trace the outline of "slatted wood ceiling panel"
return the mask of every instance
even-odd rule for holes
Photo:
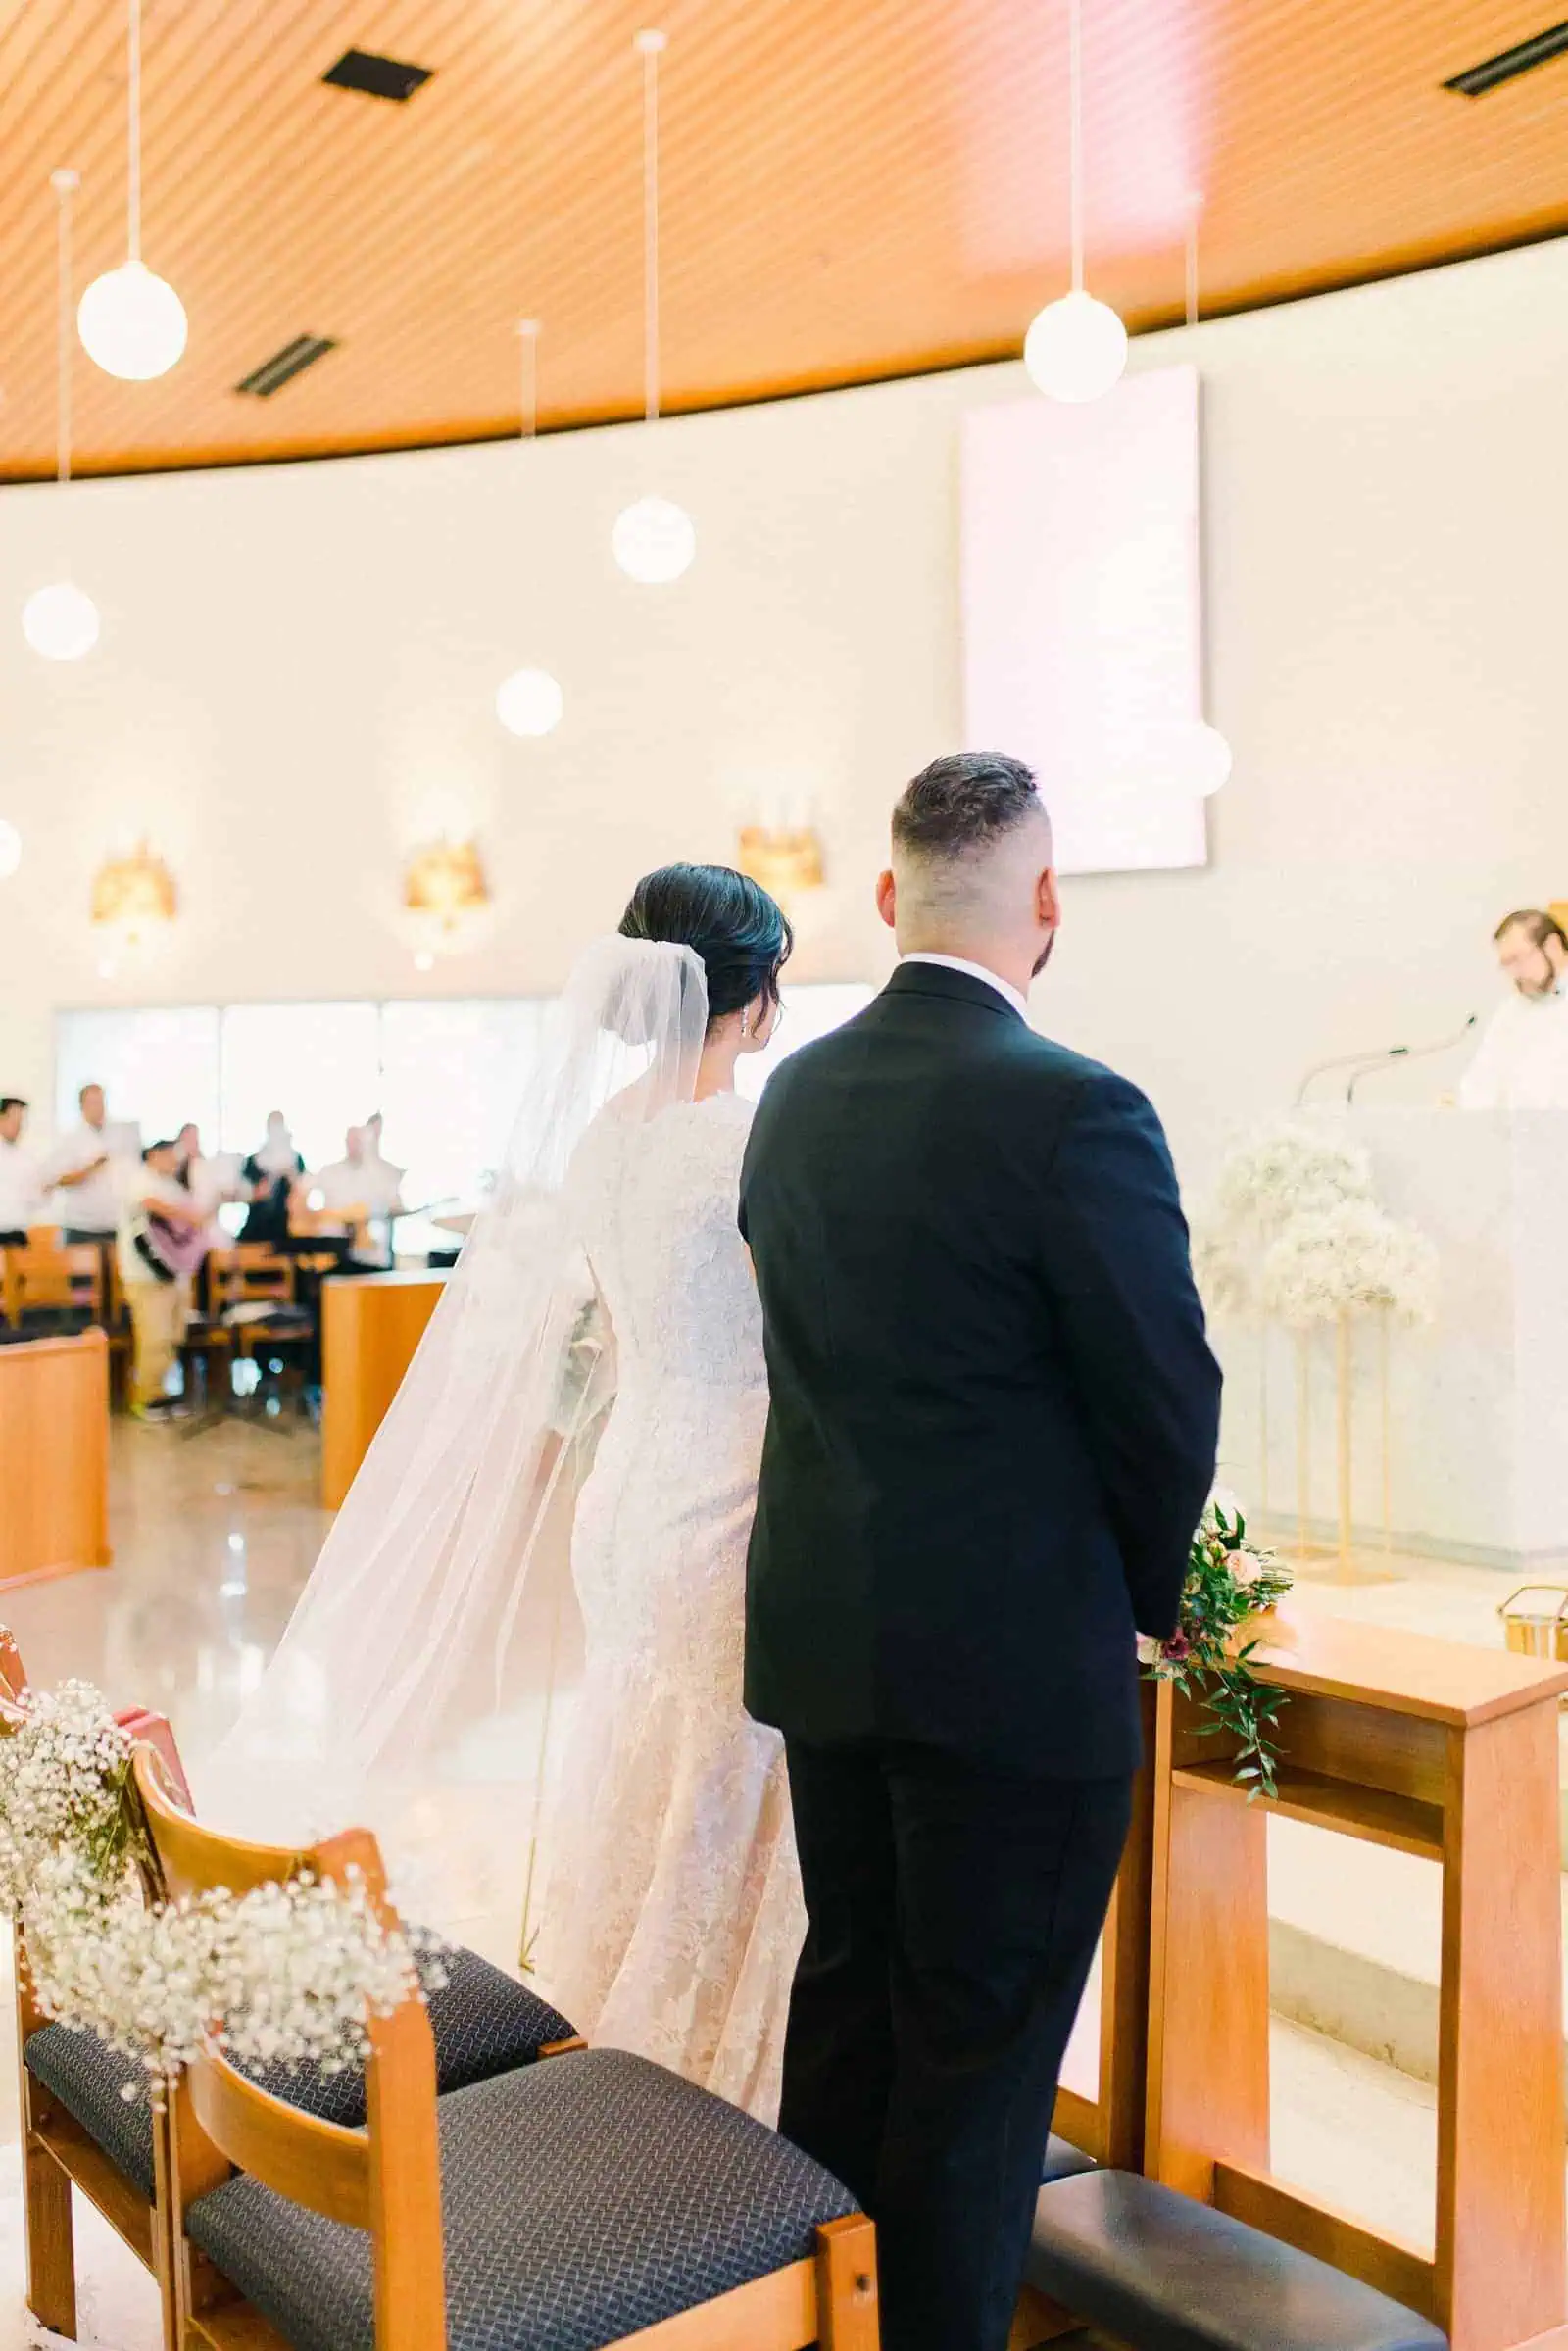
[[[502,433],[516,424],[516,316],[538,314],[546,425],[635,414],[640,400],[639,69],[629,43],[651,0],[145,0],[146,259],[178,286],[192,320],[187,359],[159,384],[116,386],[80,358],[76,369],[77,465],[90,471],[403,445]],[[1065,0],[668,0],[663,96],[666,405],[699,406],[1008,354],[1065,269]],[[1473,103],[1442,89],[1444,77],[1544,27],[1551,0],[1086,0],[1091,282],[1139,325],[1177,314],[1186,193],[1201,189],[1204,307],[1236,308],[1568,227],[1568,59]],[[0,474],[46,473],[53,458],[53,169],[78,168],[77,285],[123,255],[123,14],[121,0],[0,0]],[[352,44],[434,68],[436,76],[403,108],[320,85],[320,74]],[[337,337],[342,347],[268,403],[231,389],[257,365],[303,331]]]

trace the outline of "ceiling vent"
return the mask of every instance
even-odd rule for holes
[[[1443,87],[1476,98],[1555,58],[1568,54],[1568,21],[1557,24],[1446,80]]]
[[[238,392],[262,398],[270,398],[336,346],[336,339],[303,334],[293,340],[255,369],[235,387]]]
[[[321,78],[327,84],[397,103],[404,103],[432,76],[434,71],[351,47]]]

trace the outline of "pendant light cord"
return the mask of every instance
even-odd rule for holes
[[[645,286],[645,414],[647,422],[657,421],[660,412],[660,257],[659,230],[660,207],[659,150],[659,60],[666,45],[666,36],[659,30],[642,30],[635,37],[635,46],[644,62],[644,265]]]
[[[140,262],[141,244],[141,0],[128,0],[128,77],[127,171],[128,256],[131,262]]]
[[[1069,68],[1070,121],[1069,141],[1071,280],[1074,293],[1084,291],[1083,145],[1082,36],[1081,0],[1069,0]]]
[[[62,485],[71,481],[72,412],[71,407],[71,360],[73,337],[72,291],[72,199],[80,181],[75,171],[61,169],[50,176],[58,197],[57,250],[58,264],[57,311],[57,478]]]
[[[529,318],[519,321],[517,330],[520,344],[519,431],[521,440],[531,441],[537,433],[537,346],[540,329],[539,320]]]

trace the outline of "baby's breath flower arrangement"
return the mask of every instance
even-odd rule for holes
[[[1277,1554],[1249,1541],[1240,1506],[1218,1494],[1212,1497],[1194,1536],[1177,1632],[1164,1643],[1145,1640],[1140,1645],[1149,1678],[1166,1682],[1201,1703],[1212,1719],[1200,1727],[1200,1735],[1227,1734],[1237,1741],[1235,1777],[1252,1797],[1277,1793],[1274,1727],[1285,1693],[1254,1679],[1249,1662],[1259,1643],[1255,1637],[1236,1646],[1234,1637],[1250,1618],[1271,1609],[1294,1583],[1290,1569]]]
[[[369,2055],[368,2021],[445,1984],[439,1945],[429,1936],[383,1924],[362,1880],[331,1884],[304,1874],[237,1895],[226,1889],[174,1903],[148,1899],[150,1860],[130,1781],[131,1742],[91,1686],[74,1681],[52,1693],[26,1693],[0,1714],[0,1904],[23,1929],[33,1988],[44,2011],[66,2026],[90,2031],[139,2063],[156,2085],[204,2049],[220,2048],[236,2065],[339,2072]]]

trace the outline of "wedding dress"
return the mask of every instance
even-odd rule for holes
[[[191,1773],[199,1810],[225,1831],[299,1848],[353,1824],[375,1831],[401,1909],[452,1938],[514,1968],[523,1942],[541,1983],[583,2033],[658,2059],[764,2117],[775,2109],[785,2008],[804,1923],[779,1736],[750,1723],[741,1704],[745,1561],[766,1409],[760,1309],[735,1216],[750,1108],[731,1095],[695,1100],[708,1018],[704,967],[689,949],[611,937],[588,950],[551,1015],[498,1179],[279,1644],[228,1735]],[[611,1326],[617,1376],[610,1414],[593,1315]],[[584,1662],[574,1695],[565,1664],[580,1609]]]
[[[583,1142],[566,1184],[571,1215],[613,1337],[616,1394],[575,1513],[570,1568],[584,1626],[585,1661],[565,1761],[543,1841],[551,1858],[534,1956],[540,1983],[590,2038],[632,2049],[770,2119],[776,2112],[785,2010],[804,1927],[781,1738],[748,1719],[742,1703],[745,1565],[767,1405],[760,1303],[735,1220],[739,1176],[752,1111],[735,1094],[720,1094],[632,1125],[608,1112]]]

